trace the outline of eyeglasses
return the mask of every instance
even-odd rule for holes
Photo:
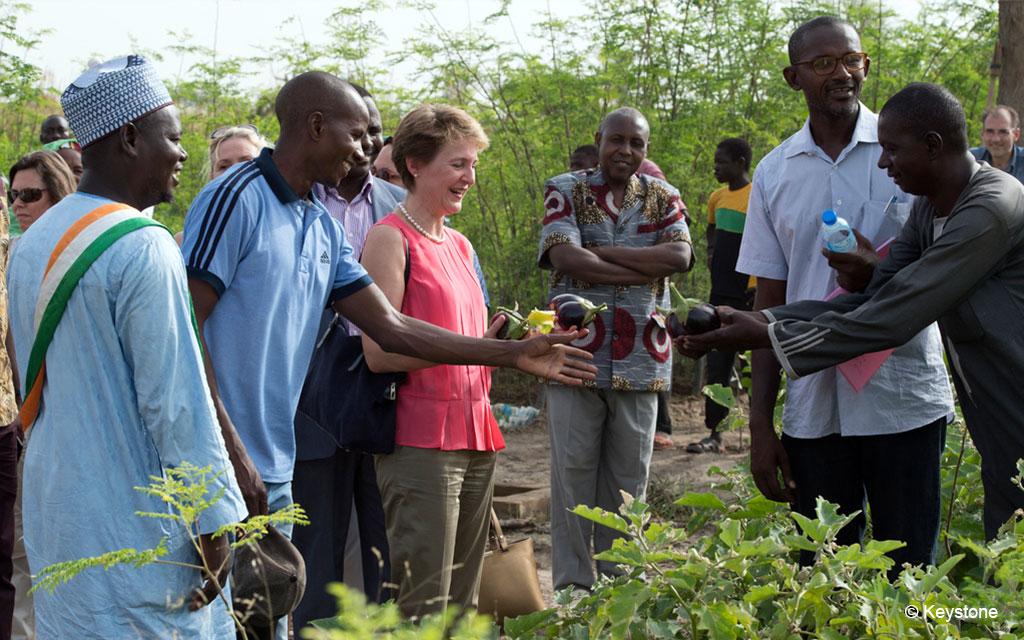
[[[251,132],[255,134],[259,134],[259,130],[257,126],[252,124],[243,124],[239,125],[234,125],[221,127],[212,132],[210,136],[211,140],[218,138],[226,134],[230,129],[243,129]]]
[[[388,182],[392,182],[395,179],[399,178],[399,175],[390,171],[389,169],[385,168],[381,168],[374,171],[374,177]]]
[[[822,56],[809,60],[793,63],[793,65],[809,64],[815,73],[819,75],[829,75],[835,70],[839,61],[841,61],[845,68],[850,72],[863,69],[869,60],[867,53],[848,53],[839,58],[831,56]]]
[[[40,200],[43,192],[49,190],[46,188],[26,188],[21,190],[11,189],[8,193],[8,199],[10,204],[12,204],[20,197],[22,201],[27,204]]]

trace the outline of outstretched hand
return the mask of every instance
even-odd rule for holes
[[[585,380],[594,380],[598,369],[584,360],[592,360],[594,355],[584,350],[570,346],[570,342],[586,335],[588,330],[584,329],[564,333],[540,335],[519,341],[521,348],[515,359],[515,367],[523,372],[542,377],[567,385],[580,385]]]
[[[717,314],[722,323],[721,328],[705,333],[681,336],[674,341],[681,353],[690,357],[696,357],[714,349],[726,351],[743,351],[748,349],[767,348],[771,346],[767,330],[768,320],[761,312],[740,311],[727,306],[716,307]]]
[[[859,233],[856,229],[852,229],[857,241],[857,250],[845,253],[835,253],[827,249],[822,249],[822,253],[828,260],[829,266],[837,271],[837,283],[846,290],[852,292],[859,292],[866,289],[874,273],[876,267],[882,260],[875,250],[871,241]]]

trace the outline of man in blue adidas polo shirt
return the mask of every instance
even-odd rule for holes
[[[314,182],[335,187],[363,157],[360,143],[369,120],[365,103],[347,83],[324,72],[307,72],[286,83],[274,103],[282,129],[274,151],[265,149],[257,159],[234,167],[205,187],[192,204],[184,225],[183,250],[197,319],[204,342],[210,387],[241,488],[251,513],[266,512],[268,493],[271,509],[288,505],[295,450],[292,421],[313,347],[319,312],[329,303],[387,350],[442,363],[508,366],[570,384],[593,378],[595,368],[574,358],[591,359],[588,353],[566,346],[575,334],[540,336],[523,342],[469,339],[398,313],[357,263],[343,230],[311,192]]]

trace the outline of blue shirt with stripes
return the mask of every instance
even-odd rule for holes
[[[237,165],[207,185],[193,202],[185,219],[182,249],[189,277],[209,283],[221,297],[204,324],[204,334],[216,374],[220,396],[250,456],[266,482],[290,482],[295,458],[293,419],[307,368],[314,346],[320,313],[328,303],[352,294],[373,283],[356,259],[342,227],[311,193],[307,201],[295,194],[278,171],[270,149],[264,149],[257,159]]]

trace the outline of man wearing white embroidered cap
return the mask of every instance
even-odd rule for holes
[[[23,506],[26,549],[33,574],[53,564],[129,547],[144,550],[165,537],[168,561],[194,565],[200,560],[186,532],[173,521],[138,517],[135,512],[164,512],[169,507],[133,489],[186,462],[218,472],[232,467],[211,402],[192,321],[184,265],[170,232],[140,215],[139,209],[172,199],[186,154],[180,145],[181,127],[177,110],[150,64],[135,54],[93,66],[62,94],[62,107],[83,150],[84,172],[77,192],[58,203],[23,236],[12,256],[9,278],[11,325],[26,393],[21,420],[32,433],[25,460]],[[204,608],[217,588],[198,571],[168,563],[139,568],[116,566],[104,571],[89,569],[51,593],[35,593],[36,630],[40,638],[184,637],[221,638],[234,636],[231,620],[220,601]],[[212,567],[224,566],[229,555],[226,543],[209,535],[222,525],[243,519],[246,513],[233,472],[215,478],[210,491],[225,493],[199,517],[197,530],[206,562]]]

